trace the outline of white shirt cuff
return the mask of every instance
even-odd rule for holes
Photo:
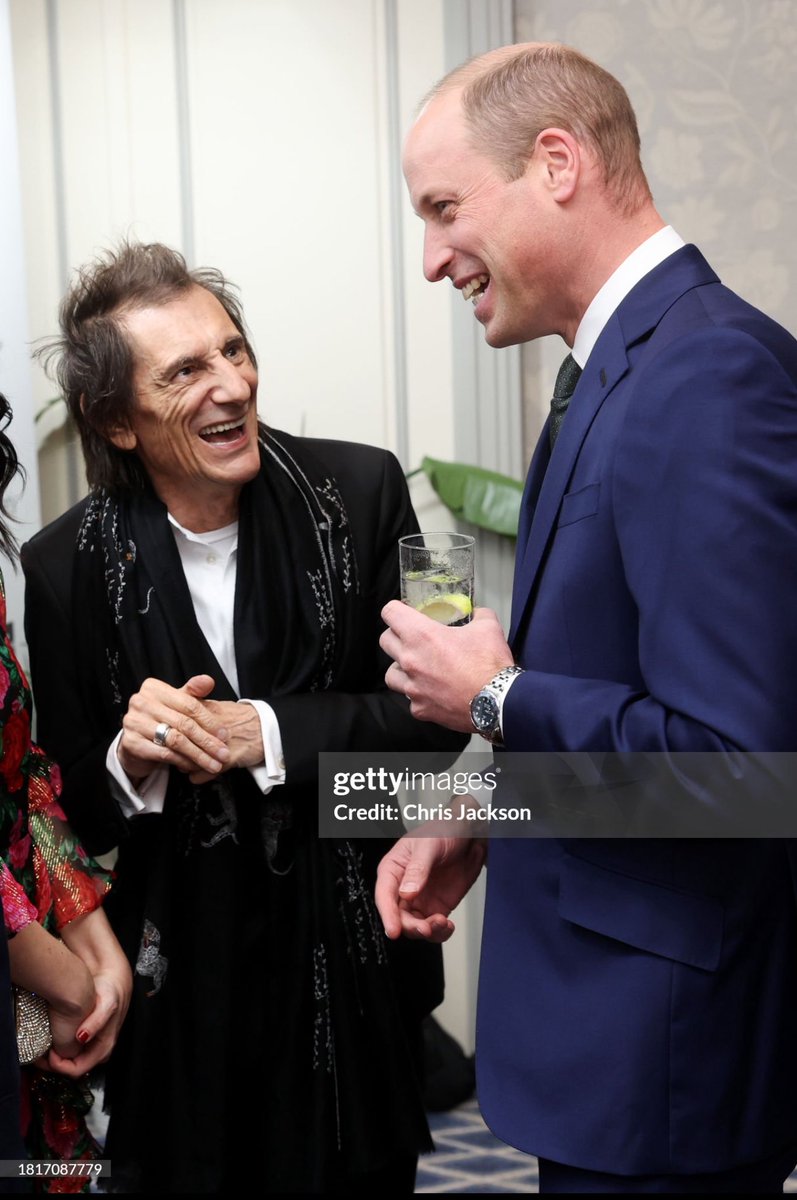
[[[106,767],[110,775],[113,794],[123,813],[127,818],[143,813],[162,813],[168,782],[168,767],[157,767],[135,788],[118,758],[118,748],[124,731],[120,732],[109,747],[106,757]],[[250,703],[255,709],[259,717],[264,751],[264,762],[248,769],[262,794],[268,794],[274,787],[285,783],[285,769],[280,731],[276,714],[267,702],[259,700],[240,699],[239,703]]]
[[[168,767],[157,767],[143,779],[137,788],[133,786],[118,757],[118,748],[123,734],[121,730],[109,747],[106,757],[106,767],[110,776],[112,793],[119,804],[124,816],[128,818],[143,813],[162,813],[168,782]]]
[[[268,794],[274,787],[285,783],[285,766],[280,731],[277,717],[271,706],[266,701],[241,698],[238,702],[253,705],[259,717],[264,751],[264,763],[248,768],[255,783],[263,794]]]

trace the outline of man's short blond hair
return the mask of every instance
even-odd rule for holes
[[[593,152],[601,168],[608,195],[622,212],[632,212],[651,200],[650,189],[641,164],[639,133],[635,114],[625,89],[610,73],[570,46],[553,43],[508,46],[470,60],[447,74],[426,97],[427,102],[442,93],[461,89],[463,110],[472,129],[476,149],[489,155],[513,180],[523,173],[533,152],[538,134],[550,126],[568,131]]]

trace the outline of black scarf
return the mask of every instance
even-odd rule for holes
[[[237,577],[234,620],[238,637],[248,651],[238,666],[241,691],[261,697],[334,688],[340,647],[345,640],[346,594],[358,590],[357,570],[344,503],[334,481],[302,446],[300,466],[295,438],[268,430],[261,439],[261,473],[244,488],[240,502]],[[76,608],[84,604],[99,618],[87,626],[86,662],[105,666],[100,675],[110,692],[98,700],[104,714],[110,701],[122,719],[128,695],[152,674],[179,688],[189,676],[207,670],[216,680],[215,698],[231,699],[235,697],[197,624],[165,507],[151,489],[120,501],[100,492],[90,498],[79,533]]]

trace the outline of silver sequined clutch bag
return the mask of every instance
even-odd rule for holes
[[[53,1041],[49,1017],[48,1003],[40,996],[14,984],[13,989],[17,1043],[20,1064],[28,1064],[47,1052],[51,1046]]]

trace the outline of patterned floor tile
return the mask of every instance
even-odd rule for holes
[[[493,1135],[483,1122],[477,1103],[474,1098],[450,1112],[430,1114],[429,1121],[436,1148],[435,1153],[421,1157],[417,1176],[416,1193],[447,1194],[509,1193],[520,1194],[538,1192],[537,1160],[508,1146]]]
[[[536,1159],[508,1146],[493,1135],[483,1122],[476,1099],[472,1099],[449,1112],[430,1114],[429,1121],[436,1147],[434,1154],[422,1156],[417,1174],[416,1193],[445,1194],[537,1193],[539,1189]],[[784,1184],[784,1193],[797,1193],[797,1170]]]

